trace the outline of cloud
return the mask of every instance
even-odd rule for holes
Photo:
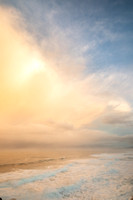
[[[110,134],[104,131],[94,130],[88,129],[90,128],[74,129],[68,129],[64,128],[61,129],[58,127],[39,125],[31,124],[33,125],[28,125],[24,127],[22,126],[10,127],[10,133],[8,129],[8,128],[1,130],[2,135],[0,137],[0,145],[1,149],[16,148],[56,148],[54,147],[63,148],[68,148],[66,147],[73,148],[106,148],[132,148],[133,136],[131,135],[119,136]]]
[[[8,19],[1,21],[6,26],[2,25],[1,35],[3,54],[1,57],[2,65],[1,72],[2,82],[1,91],[3,91],[1,94],[1,110],[3,110],[3,115],[7,121],[11,122],[11,123],[28,120],[45,120],[51,120],[63,123],[72,123],[73,126],[79,126],[87,121],[92,121],[95,117],[101,113],[104,108],[103,102],[96,103],[97,99],[91,94],[86,94],[84,90],[84,81],[82,81],[82,75],[76,80],[71,79],[70,82],[66,80],[66,73],[69,77],[69,71],[70,70],[66,71],[66,59],[63,60],[65,64],[61,66],[63,71],[62,75],[52,66],[56,63],[52,61],[48,61],[40,56],[35,45],[29,44],[25,39],[26,33],[23,34],[23,30],[20,30],[12,28],[11,23],[9,19],[13,19],[12,14],[9,9],[8,13],[4,8],[1,13],[1,15]],[[71,60],[72,61],[68,61],[72,64],[70,68],[75,70],[75,64],[73,67],[73,60],[70,56]],[[77,67],[78,74],[80,71]],[[35,119],[37,115],[38,119]]]
[[[104,117],[103,122],[107,124],[114,125],[130,126],[133,126],[133,114],[132,112],[128,113],[122,112],[117,112],[113,113]]]
[[[1,24],[0,29],[1,52],[0,59],[2,64],[0,70],[1,85],[0,86],[0,132],[0,141],[1,147],[19,147],[27,148],[45,146],[88,146],[113,146],[121,145],[121,139],[124,145],[124,140],[117,136],[113,136],[105,131],[101,131],[93,127],[94,131],[90,129],[92,123],[97,120],[102,118],[105,124],[124,124],[129,125],[131,120],[132,107],[127,97],[128,90],[123,91],[123,87],[126,89],[132,81],[130,77],[130,71],[126,76],[123,72],[121,74],[114,72],[112,66],[109,70],[102,72],[85,73],[87,68],[85,64],[85,57],[77,55],[73,49],[74,39],[69,40],[66,36],[70,32],[61,32],[61,28],[54,24],[54,13],[47,16],[51,23],[51,28],[48,27],[49,36],[41,37],[38,43],[34,36],[35,32],[31,35],[26,31],[27,27],[23,18],[15,9],[2,7],[0,9]],[[125,146],[128,146],[128,139],[127,137]],[[90,48],[87,44],[85,50]],[[88,128],[84,128],[87,123]],[[132,99],[132,93],[130,95]]]

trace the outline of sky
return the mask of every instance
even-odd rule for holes
[[[133,4],[132,0],[66,0],[11,0],[0,0],[0,88],[0,149],[17,148],[74,147],[80,147],[84,148],[88,147],[133,148],[133,59]]]

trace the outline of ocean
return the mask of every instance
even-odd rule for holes
[[[133,152],[131,151],[113,153],[109,152],[105,152],[79,151],[70,151],[66,153],[63,151],[56,151],[50,150],[52,151],[26,153],[27,152],[15,153],[6,153],[1,157],[0,166],[1,173],[0,174],[0,197],[4,200],[9,200],[13,198],[17,200],[86,200],[130,200],[133,195]]]

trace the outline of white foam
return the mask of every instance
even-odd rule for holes
[[[14,172],[0,174],[0,193],[3,200],[8,200],[12,198],[16,198],[18,200],[44,200],[57,199],[62,200],[66,199],[71,200],[108,200],[128,200],[133,194],[132,190],[133,182],[133,172],[132,168],[133,164],[133,153],[127,153],[125,154],[105,154],[95,155],[95,158],[89,159],[85,159],[77,160],[63,167],[57,169],[49,170],[21,170]]]

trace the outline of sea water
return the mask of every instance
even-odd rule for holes
[[[14,197],[17,200],[68,200],[129,200],[133,195],[133,152],[127,152],[125,153],[107,153],[95,154],[88,158],[72,159],[66,161],[68,162],[63,162],[58,165],[53,165],[49,167],[45,168],[37,169],[17,169],[14,171],[5,172],[0,174],[0,195],[3,200],[9,200]]]

